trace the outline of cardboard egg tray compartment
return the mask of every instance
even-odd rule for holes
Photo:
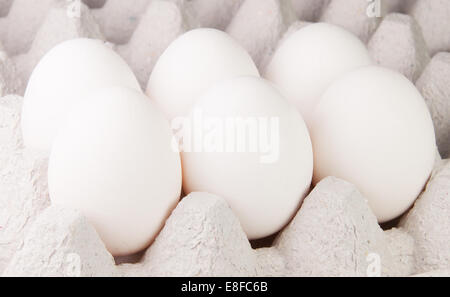
[[[414,82],[425,98],[433,117],[441,156],[447,158],[450,152],[450,0],[386,0],[380,2],[372,0],[83,0],[0,0],[0,275],[7,276],[379,276],[450,276],[450,162],[437,157],[435,170],[426,188],[412,209],[401,218],[381,229],[365,199],[352,184],[332,177],[323,180],[304,201],[300,210],[289,226],[272,239],[250,243],[235,216],[222,198],[203,193],[193,193],[182,200],[153,244],[139,255],[114,259],[107,251],[93,228],[79,212],[50,205],[46,180],[48,156],[25,148],[22,143],[20,121],[22,98],[30,73],[44,54],[60,42],[77,37],[99,38],[106,41],[130,64],[143,88],[157,59],[172,40],[190,28],[211,27],[227,31],[247,49],[262,72],[280,42],[290,34],[311,22],[323,21],[342,26],[365,41],[376,64],[399,71]]]

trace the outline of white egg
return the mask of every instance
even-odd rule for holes
[[[116,256],[133,254],[147,247],[162,227],[166,219],[179,200],[181,189],[181,166],[180,155],[171,148],[173,135],[169,124],[163,115],[145,95],[138,91],[122,87],[112,87],[96,91],[87,97],[84,103],[77,105],[60,131],[54,143],[50,159],[48,177],[51,202],[80,210],[90,221],[96,229],[110,252]]]
[[[73,39],[60,44],[48,52],[41,60],[33,72],[29,81],[25,95],[22,116],[22,128],[25,145],[40,150],[49,151],[51,147],[58,130],[71,110],[75,103],[86,100],[86,95],[95,89],[110,86],[118,85],[140,90],[138,82],[128,65],[111,49],[105,45],[103,41],[88,39]]]
[[[428,180],[434,164],[436,148],[435,134],[431,117],[424,100],[411,82],[401,75],[390,70],[373,66],[359,69],[344,76],[329,87],[323,96],[315,111],[311,130],[315,159],[314,183],[316,183],[328,176],[339,177],[356,185],[369,201],[370,206],[381,223],[394,219],[410,208]]]
[[[306,125],[295,108],[284,99],[272,84],[260,78],[252,77],[241,77],[225,81],[216,85],[207,91],[196,104],[190,115],[178,131],[177,136],[182,139],[181,144],[183,172],[183,185],[185,192],[209,192],[225,198],[239,219],[250,240],[268,236],[282,229],[295,214],[302,200],[309,190],[312,178],[313,164],[312,145]]]
[[[169,119],[187,115],[195,102],[210,86],[222,80],[244,75],[259,76],[258,70],[248,53],[235,41],[227,34],[219,30],[202,28],[190,31],[182,35],[170,45],[159,59],[150,77],[147,88],[147,93],[165,113]]]
[[[265,77],[276,84],[284,95],[298,108],[309,127],[310,125],[312,113],[322,94],[331,83],[345,73],[361,66],[367,66],[373,63],[365,46],[357,37],[341,28],[330,24],[316,23],[305,27],[294,33],[278,48],[266,70]]]

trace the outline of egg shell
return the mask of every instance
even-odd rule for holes
[[[308,125],[312,120],[312,113],[322,94],[331,83],[345,73],[361,66],[366,66],[372,63],[369,53],[362,42],[354,35],[334,25],[322,23],[316,23],[304,27],[291,35],[280,45],[266,69],[265,78],[275,83],[283,94],[297,107]]]
[[[99,40],[81,38],[67,41],[60,44],[48,52],[41,60],[33,72],[28,84],[24,99],[22,122],[22,129],[25,146],[44,151],[50,151],[53,142],[57,132],[75,103],[86,100],[86,95],[96,89],[115,85],[128,87],[137,90],[141,90],[136,78],[128,66],[121,57]]]
[[[161,229],[166,219],[179,200],[181,189],[181,168],[180,155],[172,149],[172,132],[168,123],[164,116],[145,95],[132,89],[121,87],[111,87],[93,92],[83,104],[79,104],[70,115],[67,121],[56,138],[49,162],[49,190],[52,203],[80,210],[94,226],[110,252],[115,256],[129,255],[146,248]]]
[[[280,94],[272,84],[260,78],[252,77],[239,77],[219,83],[206,92],[196,104],[189,118],[190,125],[195,127],[199,111],[204,117],[200,125],[201,129],[191,129],[189,133],[194,141],[201,139],[206,143],[208,138],[216,131],[217,149],[221,144],[219,139],[223,140],[223,150],[188,150],[182,146],[183,186],[186,193],[199,192],[208,192],[224,197],[239,219],[249,239],[263,238],[276,232],[286,225],[296,212],[302,200],[309,190],[311,184],[313,164],[312,146],[307,128],[299,113]],[[239,120],[249,123],[253,120],[259,120],[257,129],[245,127],[246,134],[239,134]],[[250,144],[255,137],[261,141],[263,133],[266,137],[268,145],[264,150],[262,146],[252,150]],[[228,127],[228,121],[233,122],[233,128],[227,129],[221,135],[219,126]],[[273,119],[278,120],[278,125],[274,125]],[[238,149],[244,142],[246,147]]]
[[[372,209],[381,223],[389,221],[399,216],[409,209],[423,189],[431,173],[435,161],[436,141],[432,120],[424,100],[412,83],[399,73],[376,66],[368,66],[352,72],[333,83],[323,96],[314,113],[314,120],[311,130],[315,159],[314,184],[329,176],[335,176],[355,184],[368,200]]]
[[[217,82],[238,76],[259,76],[259,73],[249,54],[233,39],[227,34],[219,30],[202,28],[189,31],[172,42],[159,59],[154,68],[147,86],[147,95],[156,102],[159,107],[163,110],[169,119],[187,115],[195,102],[207,89]]]

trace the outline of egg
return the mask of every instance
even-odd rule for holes
[[[219,30],[203,28],[190,31],[177,38],[166,50],[158,60],[151,74],[147,88],[147,94],[164,112],[169,119],[181,116],[186,116],[199,96],[214,84],[223,80],[238,76],[259,76],[259,73],[249,54],[235,41],[227,34]]]
[[[270,235],[282,229],[297,211],[302,200],[309,190],[312,178],[313,164],[312,145],[306,125],[297,110],[283,98],[274,86],[261,78],[253,77],[239,77],[224,81],[213,86],[196,102],[189,116],[174,126],[182,155],[183,177],[183,187],[186,193],[197,192],[208,192],[223,197],[237,216],[249,239],[259,239]]]
[[[85,215],[95,228],[108,249],[115,256],[130,255],[146,248],[161,229],[166,219],[179,200],[181,189],[181,166],[180,155],[173,149],[172,142],[173,135],[169,124],[163,115],[145,95],[138,91],[124,87],[117,86],[96,90],[73,109],[56,137],[49,161],[48,178],[50,196],[52,203],[79,210]]]
[[[324,178],[330,176],[341,178],[355,184],[368,200],[371,208],[381,224],[399,216],[409,209],[423,189],[431,173],[435,159],[436,143],[432,120],[424,100],[412,83],[403,76],[390,70],[374,66],[369,66],[350,72],[335,82],[327,89],[315,110],[311,133],[315,158],[314,183],[317,183]]]
[[[49,151],[59,128],[60,128],[68,114],[76,103],[85,100],[88,93],[98,88],[117,85],[131,88],[137,90],[141,90],[138,82],[128,65],[111,49],[101,41],[81,38],[67,41],[56,46],[43,57],[34,70],[29,81],[24,98],[22,117],[22,129],[25,146],[44,151]]]
[[[296,106],[309,126],[312,119],[312,113],[322,94],[331,83],[347,72],[363,66],[367,66],[372,63],[368,51],[363,43],[355,36],[349,32],[334,25],[323,23],[309,25],[295,32],[280,45],[266,69],[265,78],[275,83],[283,94]]]

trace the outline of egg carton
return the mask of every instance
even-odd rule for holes
[[[379,276],[450,276],[450,161],[444,160],[450,153],[450,1],[442,0],[272,0],[165,0],[0,0],[0,275],[7,276]],[[72,38],[85,37],[105,40],[128,62],[144,88],[156,61],[171,41],[184,32],[196,27],[211,27],[227,31],[249,52],[262,73],[276,48],[289,35],[312,22],[320,21],[339,25],[353,33],[366,43],[376,64],[398,71],[414,82],[425,98],[433,117],[440,152],[437,156],[435,170],[426,188],[410,211],[399,219],[381,228],[369,207],[367,201],[353,185],[332,176],[319,183],[307,198],[291,223],[276,236],[262,241],[249,242],[236,217],[222,198],[207,193],[193,193],[184,198],[173,212],[153,244],[145,252],[125,258],[113,258],[106,249],[94,229],[78,211],[50,205],[47,184],[48,156],[24,147],[20,127],[22,97],[31,71],[46,52],[59,43]]]

